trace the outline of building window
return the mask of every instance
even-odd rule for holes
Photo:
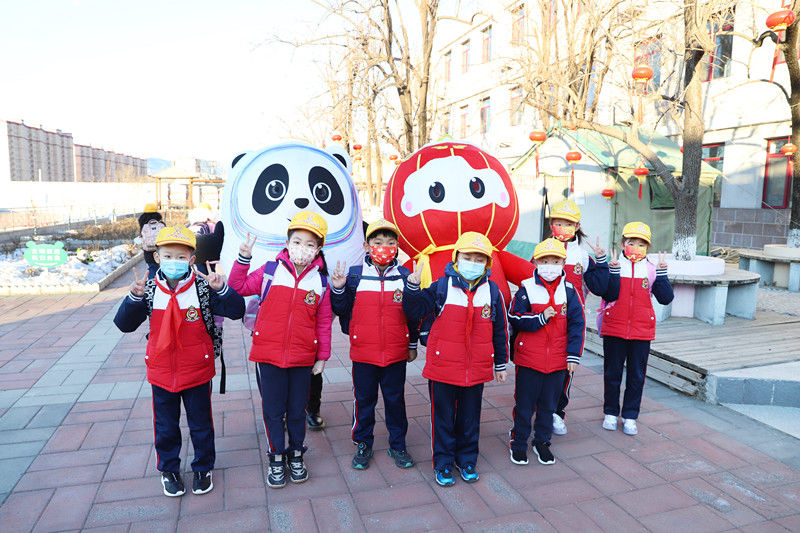
[[[491,61],[491,48],[492,28],[493,27],[489,26],[482,31],[482,62],[485,63]]]
[[[521,86],[517,86],[510,91],[510,126],[518,126],[522,120],[522,90]]]
[[[460,109],[460,124],[459,135],[461,139],[466,138],[467,134],[468,126],[467,122],[468,116],[468,106],[465,106]]]
[[[704,54],[701,66],[701,71],[702,81],[708,81],[712,79],[720,78],[729,76],[731,63],[733,38],[732,34],[733,28],[734,12],[730,10],[714,15],[709,21],[707,26],[709,34],[714,41],[715,45],[714,50],[710,53]]]
[[[725,143],[704,144],[702,153],[703,161],[720,172],[721,174],[723,170],[724,152]],[[721,176],[718,176],[715,181],[713,189],[713,204],[716,208],[720,206],[721,196]]]
[[[490,100],[489,96],[481,100],[480,115],[480,134],[486,134],[490,127],[491,113]]]
[[[451,80],[451,72],[452,54],[450,50],[444,55],[445,69],[445,81],[448,82]]]
[[[444,135],[450,135],[450,114],[451,113],[447,112],[443,114],[442,126],[443,134]]]
[[[789,136],[784,138],[772,139],[767,139],[767,157],[765,173],[762,206],[766,208],[789,208],[789,202],[791,179],[791,165],[789,165],[789,159],[779,149],[789,142]]]
[[[512,45],[520,45],[524,43],[525,25],[525,8],[523,4],[511,11],[512,19],[512,30],[511,41]]]
[[[660,37],[649,38],[636,43],[635,52],[635,66],[647,65],[653,70],[653,76],[648,84],[648,89],[654,89],[660,87],[660,76],[661,52]]]
[[[462,42],[462,73],[468,73],[469,64],[470,42],[469,40]]]

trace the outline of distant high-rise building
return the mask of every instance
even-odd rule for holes
[[[74,181],[73,156],[73,141],[72,134],[58,130],[54,132],[26,125],[22,122],[0,121],[0,180],[10,181]]]

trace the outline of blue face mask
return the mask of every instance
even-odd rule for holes
[[[467,260],[459,257],[457,266],[459,274],[468,281],[474,281],[484,274],[485,270],[485,264]]]
[[[189,261],[165,259],[160,261],[160,269],[167,279],[178,279],[186,275],[189,270]]]

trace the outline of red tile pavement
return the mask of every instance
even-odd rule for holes
[[[445,489],[433,484],[430,457],[430,412],[425,379],[410,374],[406,388],[409,418],[408,448],[419,464],[408,470],[397,469],[386,453],[387,439],[382,406],[377,413],[375,456],[368,471],[358,472],[349,467],[354,448],[350,438],[352,394],[349,382],[326,384],[322,398],[326,431],[307,434],[309,481],[278,490],[266,489],[264,440],[258,391],[230,391],[224,396],[214,393],[217,460],[212,494],[164,498],[156,473],[152,441],[151,403],[149,397],[74,403],[1,506],[2,531],[55,531],[59,530],[154,531],[389,531],[446,530],[489,531],[645,531],[800,530],[800,472],[647,398],[636,438],[600,429],[602,380],[594,370],[581,367],[574,381],[568,419],[569,435],[552,439],[556,465],[542,466],[531,452],[529,466],[512,465],[508,459],[507,436],[513,401],[513,383],[487,385],[482,419],[478,483]],[[115,287],[95,296],[0,298],[0,391],[29,387],[102,318],[125,292]],[[143,380],[143,330],[123,337],[91,382],[106,383]],[[246,355],[249,341],[240,326],[227,322],[225,340],[229,377],[251,373]],[[331,368],[348,368],[346,337],[336,334]],[[186,485],[191,488],[191,445],[184,420],[182,460]],[[4,405],[0,417],[11,413]]]

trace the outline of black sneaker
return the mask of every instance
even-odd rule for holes
[[[520,450],[510,449],[510,459],[512,463],[519,465],[528,465],[528,459],[526,450]]]
[[[325,428],[325,423],[322,417],[317,413],[308,413],[306,418],[307,426],[308,430],[316,431],[321,430]]]
[[[213,488],[212,474],[211,470],[206,472],[194,472],[193,488],[192,490],[193,494],[198,495],[209,493]]]
[[[414,459],[410,456],[406,450],[399,451],[390,448],[388,451],[388,455],[393,458],[396,466],[400,468],[411,468],[414,464]]]
[[[308,479],[308,471],[304,464],[303,457],[303,452],[296,450],[288,455],[287,459],[290,477],[290,480],[294,483],[302,483]]]
[[[285,465],[282,455],[270,455],[267,482],[268,486],[272,488],[280,488],[284,487],[286,482],[285,475]]]
[[[164,494],[169,497],[178,497],[185,494],[185,487],[182,479],[180,475],[172,472],[161,472],[161,482]]]
[[[373,455],[373,450],[364,442],[360,442],[358,445],[358,449],[353,458],[351,464],[354,469],[363,470],[367,469],[369,467],[370,459]]]
[[[544,443],[534,443],[533,447],[536,454],[540,463],[546,465],[553,464],[557,461],[554,456],[550,450],[550,442]]]

